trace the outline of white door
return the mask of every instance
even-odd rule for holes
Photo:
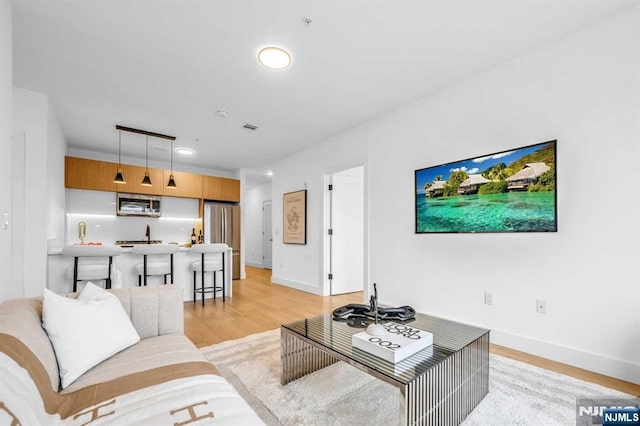
[[[331,176],[330,205],[330,245],[330,278],[332,295],[354,292],[363,291],[365,285],[364,280],[364,165],[336,173]]]
[[[272,269],[272,244],[273,240],[272,231],[272,201],[265,201],[263,204],[263,259],[262,263],[264,269]]]

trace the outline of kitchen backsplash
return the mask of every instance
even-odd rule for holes
[[[173,197],[162,197],[162,214],[161,218],[131,217],[115,216],[115,193],[95,191],[69,189],[67,193],[66,244],[79,243],[78,234],[78,223],[83,222],[87,224],[85,242],[101,242],[111,244],[118,240],[145,240],[146,225],[151,226],[151,240],[161,240],[166,243],[172,242],[183,243],[188,242],[198,216],[198,200]]]

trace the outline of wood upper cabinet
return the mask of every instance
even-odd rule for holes
[[[210,176],[203,176],[203,185],[202,198],[208,200],[212,200],[236,202],[240,202],[240,181],[236,179],[232,179]]]
[[[203,176],[202,198],[209,200],[222,200],[222,183],[221,178],[213,176]]]
[[[146,168],[141,166],[129,165],[122,164],[122,168],[126,184],[116,184],[116,192],[158,195],[163,195],[163,188],[166,183],[164,180],[163,170],[159,169],[149,168],[149,175],[153,186],[143,186],[141,183],[144,177]]]
[[[240,181],[236,179],[220,178],[222,182],[222,199],[226,201],[240,202]]]
[[[240,180],[173,171],[174,177],[177,185],[177,189],[170,189],[166,187],[171,172],[167,170],[149,168],[149,173],[152,183],[150,187],[141,185],[145,172],[145,167],[125,164],[121,165],[126,184],[120,184],[112,183],[118,168],[118,163],[101,161],[72,157],[65,157],[65,187],[69,188],[127,193],[160,195],[189,198],[235,202],[240,202]]]
[[[118,163],[107,162],[73,157],[65,157],[65,187],[70,188],[117,192],[163,195],[163,170],[150,168],[149,173],[153,186],[149,187],[141,185],[142,180],[144,177],[145,167],[123,164],[121,165],[126,184],[114,184],[113,180],[117,171]]]
[[[117,171],[117,164],[108,162],[71,157],[65,157],[65,187],[79,189],[90,189],[95,190],[116,192],[116,185],[113,181]]]
[[[170,170],[164,170],[163,191],[163,195],[168,196],[191,198],[199,199],[203,197],[203,176],[201,175],[183,172],[173,171],[174,178],[177,186],[175,189],[166,188],[171,172]]]

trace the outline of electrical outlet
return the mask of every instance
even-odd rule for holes
[[[542,314],[546,314],[546,301],[542,300],[537,300],[536,303],[536,312]]]
[[[485,292],[484,295],[484,303],[487,305],[492,305],[494,304],[493,293],[491,292]]]
[[[95,233],[97,234],[101,232],[101,225],[95,225]]]

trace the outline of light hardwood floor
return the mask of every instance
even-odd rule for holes
[[[271,283],[271,270],[247,267],[247,280],[233,280],[233,297],[227,299],[224,304],[220,297],[214,301],[207,299],[204,309],[199,303],[185,302],[185,334],[199,347],[206,346],[278,328],[281,324],[306,317],[330,312],[337,307],[350,303],[362,303],[363,297],[362,292],[326,297],[319,296]],[[638,396],[640,396],[640,386],[588,371],[504,347],[492,344],[490,352],[544,368]]]

